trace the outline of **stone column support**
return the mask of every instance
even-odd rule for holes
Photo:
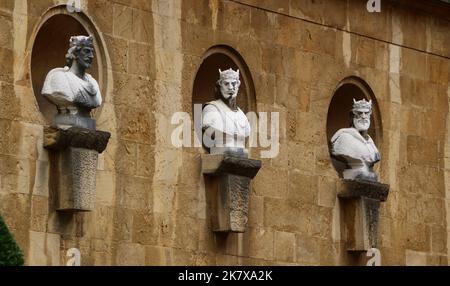
[[[49,150],[51,159],[50,180],[55,191],[57,204],[56,209],[59,211],[74,212],[81,211],[90,211],[94,209],[95,203],[96,172],[97,168],[98,154],[105,150],[110,137],[110,133],[101,131],[97,131],[78,127],[72,127],[68,129],[62,129],[54,127],[46,127],[44,130],[44,148]]]
[[[342,203],[344,217],[343,232],[347,246],[347,251],[365,251],[377,247],[379,220],[379,213],[380,203],[386,201],[389,191],[389,185],[379,183],[370,181],[342,180],[339,188],[338,195]]]
[[[221,154],[219,155],[202,155],[202,173],[210,179],[207,185],[206,191],[214,192],[212,198],[214,198],[212,210],[213,232],[221,232],[244,233],[247,225],[248,217],[250,186],[251,179],[255,177],[261,167],[261,161]]]

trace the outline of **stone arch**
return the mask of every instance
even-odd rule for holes
[[[192,103],[204,103],[215,99],[214,90],[214,85],[218,78],[218,72],[219,68],[223,70],[228,68],[239,69],[240,71],[242,81],[238,97],[238,104],[244,112],[252,111],[256,111],[256,101],[254,83],[249,69],[246,63],[240,54],[236,50],[229,46],[223,45],[216,45],[218,46],[211,47],[204,55],[195,77],[192,98]]]
[[[49,9],[45,12],[36,26],[31,36],[28,49],[30,53],[29,67],[31,84],[37,105],[47,125],[50,123],[57,111],[55,107],[42,97],[40,93],[47,74],[53,68],[66,66],[65,55],[68,48],[70,36],[77,35],[91,35],[94,37],[95,53],[95,58],[92,67],[88,72],[98,81],[102,93],[103,101],[110,90],[108,84],[112,83],[111,79],[110,68],[110,62],[105,43],[96,26],[84,12],[72,13],[68,11],[66,5],[59,5]],[[93,112],[95,119],[99,117],[102,108],[100,107]]]
[[[219,73],[219,69],[225,70],[229,68],[240,69],[241,85],[237,99],[239,107],[246,113],[250,111],[256,112],[256,99],[254,83],[248,66],[242,56],[232,47],[225,45],[216,45],[207,50],[203,56],[194,79],[192,98],[192,109],[195,104],[203,104],[210,101],[215,100],[215,84],[218,78]],[[201,130],[196,130],[196,136],[201,139]]]
[[[382,150],[382,126],[381,115],[376,97],[369,85],[362,79],[356,76],[352,76],[344,79],[338,84],[334,91],[328,108],[326,130],[328,144],[330,148],[330,141],[335,132],[340,129],[350,127],[350,111],[352,107],[353,97],[357,100],[365,99],[368,100],[372,100],[372,110],[371,126],[369,130],[369,134],[373,139],[379,150]],[[342,170],[344,167],[341,162],[338,161],[331,157],[333,165],[338,172],[339,176],[342,176]]]

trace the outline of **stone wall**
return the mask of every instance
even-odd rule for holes
[[[74,246],[81,250],[82,265],[365,265],[366,256],[347,253],[340,231],[340,209],[336,194],[339,178],[330,162],[326,130],[328,107],[338,83],[350,76],[359,77],[371,87],[379,106],[381,121],[379,143],[382,159],[378,167],[382,182],[390,184],[391,192],[381,211],[380,247],[383,265],[447,265],[448,259],[449,162],[448,101],[450,94],[450,22],[432,14],[426,14],[407,6],[383,1],[382,13],[368,14],[365,1],[353,0],[312,1],[200,0],[83,0],[83,13],[96,27],[105,47],[105,62],[102,67],[105,78],[104,105],[96,115],[98,129],[112,132],[112,138],[98,165],[96,210],[90,213],[64,214],[56,213],[49,175],[49,157],[42,147],[43,126],[47,124],[37,105],[30,72],[31,51],[38,26],[45,14],[63,1],[51,0],[0,0],[0,211],[23,251],[28,265],[65,265],[65,252]],[[236,50],[246,62],[254,81],[257,111],[276,111],[280,113],[280,155],[272,159],[263,159],[263,168],[254,180],[250,201],[249,226],[245,234],[216,235],[211,231],[209,195],[202,176],[200,155],[205,152],[197,148],[175,148],[170,144],[171,116],[176,111],[191,112],[193,82],[205,52],[215,45],[226,45]]]

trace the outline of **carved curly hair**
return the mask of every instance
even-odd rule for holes
[[[70,39],[70,46],[67,52],[66,57],[66,65],[70,67],[72,64],[74,59],[76,59],[76,54],[84,47],[92,47],[93,49],[93,37],[91,36],[72,36]]]

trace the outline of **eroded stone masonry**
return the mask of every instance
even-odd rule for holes
[[[79,252],[81,265],[366,265],[368,249],[379,248],[382,265],[448,265],[450,224],[450,137],[449,126],[450,68],[450,4],[446,1],[381,0],[381,12],[368,12],[366,0],[257,0],[81,0],[81,7],[68,7],[63,0],[0,0],[0,214],[24,253],[26,265],[63,265],[74,263],[67,254]],[[219,152],[194,143],[211,126],[239,141],[255,131],[260,138],[278,138],[277,156],[262,156],[268,145],[245,148],[241,141],[238,150]],[[195,119],[194,104],[207,104],[202,113],[212,112],[204,129],[186,128],[193,147],[173,145],[173,135],[182,126],[171,119],[180,111]],[[57,67],[58,76],[71,78],[77,87],[71,92],[86,96],[80,102],[60,101],[64,94],[54,82],[45,83],[48,73]],[[258,115],[258,124],[266,114],[278,114],[279,139],[270,127],[250,126],[243,116],[249,112]],[[84,62],[91,76],[69,67]],[[230,129],[215,127],[220,120],[236,126]],[[79,40],[82,52],[68,51]],[[83,119],[69,117],[77,112],[82,112]],[[225,110],[236,116],[227,118]],[[84,198],[78,205],[74,198]]]

